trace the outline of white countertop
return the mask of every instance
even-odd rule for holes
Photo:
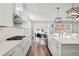
[[[15,47],[24,40],[15,40],[7,41],[8,40],[0,42],[0,55],[2,56],[3,55]],[[29,35],[24,38],[27,38],[29,36],[31,35]]]
[[[9,51],[20,43],[22,41],[4,41],[0,43],[0,55],[3,55]]]
[[[79,37],[75,37],[75,35],[72,35],[73,33],[71,35],[73,36],[71,37],[72,36],[68,37],[64,37],[64,38],[56,36],[55,38],[53,34],[50,34],[48,35],[57,41],[62,44],[79,44]],[[78,33],[77,35],[79,35]]]
[[[79,44],[79,38],[75,39],[71,38],[53,38],[56,40],[60,43],[63,44]]]

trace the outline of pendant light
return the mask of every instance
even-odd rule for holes
[[[62,18],[62,17],[59,16],[59,9],[61,8],[57,7],[57,17],[55,19],[56,22],[60,22]]]
[[[79,17],[79,7],[74,7],[74,4],[72,2],[72,8],[71,8],[66,11],[67,15],[67,17],[65,18],[75,19]]]

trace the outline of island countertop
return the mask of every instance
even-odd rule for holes
[[[58,41],[59,43],[64,44],[79,44],[79,38],[52,38]]]
[[[54,39],[61,44],[79,44],[79,37],[78,36],[76,37],[73,36],[68,38],[69,37],[64,37],[66,36],[62,37],[57,36],[55,37],[54,35],[50,34],[48,36],[52,38],[53,39]]]

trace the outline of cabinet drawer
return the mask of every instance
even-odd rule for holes
[[[79,45],[77,44],[66,44],[62,45],[62,50],[79,50]]]
[[[64,51],[62,51],[62,56],[79,56],[79,50],[68,50],[70,51],[66,50]]]
[[[63,51],[61,51],[62,55],[67,56],[79,56],[79,45],[77,44],[65,44],[67,45],[62,45],[62,46],[61,50]]]

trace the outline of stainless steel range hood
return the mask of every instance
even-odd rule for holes
[[[13,14],[13,20],[14,24],[22,24],[22,18],[16,14]]]

